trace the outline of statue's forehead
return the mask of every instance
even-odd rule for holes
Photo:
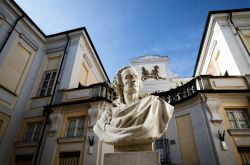
[[[135,70],[131,68],[128,68],[124,70],[121,72],[121,75],[130,75],[134,74],[137,75],[136,71]]]

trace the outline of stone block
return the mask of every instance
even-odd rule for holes
[[[159,152],[118,152],[116,153],[106,153],[104,156],[104,165],[160,165],[160,157]]]

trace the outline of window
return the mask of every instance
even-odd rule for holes
[[[69,120],[67,129],[66,134],[67,137],[83,137],[84,131],[84,127],[85,119],[84,117],[80,117],[78,118],[70,118]]]
[[[78,165],[79,163],[80,156],[80,152],[61,152],[60,154],[59,161],[59,165]]]
[[[2,123],[3,125],[3,120],[0,119],[0,130],[1,132]]]
[[[249,165],[250,163],[250,147],[239,147],[237,148],[241,157],[242,163],[244,165]]]
[[[155,150],[159,152],[160,154],[160,158],[161,162],[167,162],[171,161],[169,159],[169,152],[168,139],[161,139],[163,138],[160,139],[155,141]]]
[[[231,124],[231,128],[236,129],[244,129],[249,128],[249,120],[247,115],[246,110],[242,109],[237,109],[239,110],[234,109],[236,110],[227,110],[227,113],[226,111],[230,124]]]
[[[32,165],[32,161],[33,155],[17,155],[16,158],[16,165]]]
[[[40,96],[48,96],[52,93],[51,92],[54,82],[56,74],[56,73],[55,69],[54,71],[48,71],[44,73],[41,83],[38,94]]]
[[[33,123],[28,123],[25,130],[24,139],[25,142],[34,142],[38,141],[42,126],[42,122],[31,122]]]

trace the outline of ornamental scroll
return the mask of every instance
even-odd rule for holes
[[[163,78],[159,76],[159,66],[157,65],[155,65],[150,74],[149,71],[144,68],[146,67],[142,67],[142,78],[141,76],[142,81],[146,80],[150,78],[157,79],[155,80],[163,79],[161,80],[166,80],[166,78]]]

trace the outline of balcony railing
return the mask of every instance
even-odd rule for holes
[[[170,91],[158,92],[152,93],[152,95],[156,95],[163,99],[167,102],[173,105],[177,104],[187,99],[196,95],[200,92],[209,92],[213,91],[214,92],[232,91],[232,92],[241,90],[242,91],[249,91],[249,86],[250,78],[246,76],[217,76],[206,75],[200,76],[194,78],[185,84],[174,89],[168,90]],[[116,95],[114,91],[108,83],[100,83],[87,86],[80,86],[77,88],[64,91],[63,102],[67,102],[88,99],[104,99],[111,103],[116,99]]]
[[[249,91],[249,77],[245,76],[219,76],[203,75],[194,78],[190,81],[183,85],[171,90],[162,92],[156,92],[152,94],[158,96],[163,99],[170,104],[174,105],[179,103],[191,97],[196,95],[200,92],[212,92],[210,91],[217,92],[223,92],[228,91],[232,92],[239,91]]]
[[[94,99],[104,99],[109,102],[113,102],[115,100],[116,96],[115,92],[114,91],[109,85],[108,83],[99,83],[97,84],[93,84],[89,86],[81,86],[80,84],[78,88],[77,88],[64,91],[63,102],[68,102],[81,100]]]

